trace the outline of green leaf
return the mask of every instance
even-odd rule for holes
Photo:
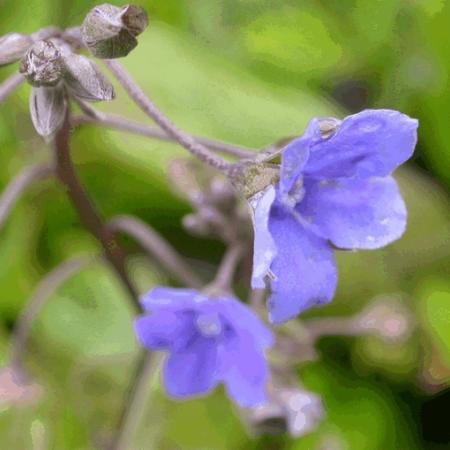
[[[437,279],[433,279],[426,282],[419,290],[419,295],[420,301],[418,305],[426,332],[438,349],[443,362],[450,368],[450,284],[442,280]]]

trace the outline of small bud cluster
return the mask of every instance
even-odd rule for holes
[[[20,70],[33,87],[30,99],[30,110],[33,123],[38,133],[45,137],[50,136],[58,130],[64,121],[68,95],[82,100],[93,101],[108,101],[114,99],[114,90],[112,85],[102,73],[95,63],[86,57],[74,53],[69,45],[58,39],[39,41],[29,48],[22,60]]]
[[[115,95],[113,87],[94,62],[82,55],[76,53],[84,44],[89,48],[93,55],[102,58],[115,58],[127,55],[137,44],[136,37],[148,26],[148,19],[145,11],[131,4],[121,8],[107,4],[92,8],[81,28],[73,28],[63,31],[54,27],[45,28],[29,36],[18,33],[10,33],[0,38],[0,65],[10,64],[21,60],[20,71],[33,87],[30,99],[30,111],[33,124],[40,135],[47,138],[57,132],[64,122],[69,97],[84,101],[109,101],[114,99]]]
[[[207,236],[218,237],[227,242],[232,242],[248,230],[248,214],[246,206],[242,204],[231,183],[222,175],[209,172],[205,173],[205,169],[192,161],[176,160],[170,165],[170,178],[178,193],[188,200],[194,208],[195,212],[184,217],[183,224],[186,229],[193,234],[200,236]]]

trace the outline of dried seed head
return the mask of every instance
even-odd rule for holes
[[[108,101],[114,99],[115,95],[113,86],[105,76],[101,72],[97,65],[84,56],[72,54],[63,58],[64,66],[64,74],[63,78],[69,91],[75,96],[90,101],[100,101],[104,100]]]
[[[143,32],[148,24],[148,17],[146,13],[142,8],[132,5],[128,5],[121,8],[110,4],[103,4],[94,8],[89,12],[84,21],[82,27],[82,36],[85,43],[95,57],[106,59],[112,59],[126,56],[132,50],[137,46],[136,36]]]
[[[30,84],[36,87],[45,86],[55,86],[60,81],[62,74],[62,63],[60,50],[50,41],[39,41],[32,46],[23,57],[20,72],[24,74]]]
[[[132,35],[136,37],[144,31],[148,25],[148,16],[146,12],[141,8],[137,6],[133,5],[128,5],[123,7],[121,12],[122,22],[126,28]]]
[[[41,136],[46,137],[50,136],[60,128],[65,118],[66,106],[66,101],[62,85],[57,87],[33,87],[30,99],[30,110],[32,121],[36,130]]]
[[[32,40],[30,36],[18,33],[9,33],[4,36],[0,37],[0,66],[5,65],[16,62],[21,59],[32,44]]]

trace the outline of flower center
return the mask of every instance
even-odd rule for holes
[[[196,319],[196,325],[200,332],[205,336],[210,337],[219,335],[222,331],[222,325],[219,316],[215,313],[208,314],[200,314]]]

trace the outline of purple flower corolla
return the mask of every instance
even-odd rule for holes
[[[275,187],[268,188],[255,202],[255,238],[252,288],[263,288],[268,279],[272,288],[268,303],[270,321],[277,323],[289,320],[309,307],[329,302],[334,295],[337,282],[337,272],[333,249],[375,249],[386,245],[400,237],[405,231],[407,212],[396,182],[391,175],[396,168],[410,158],[416,145],[418,121],[394,110],[366,110],[340,121],[336,119],[312,119],[303,135],[287,145],[282,154],[280,181]]]
[[[142,345],[150,350],[161,350],[169,352],[163,371],[164,384],[169,395],[180,399],[210,392],[220,381],[224,383],[230,396],[242,407],[250,407],[262,404],[266,401],[265,387],[268,377],[268,367],[263,351],[272,345],[272,333],[248,307],[231,297],[210,298],[195,290],[157,287],[145,295],[142,300],[146,313],[135,320],[135,332]]]

